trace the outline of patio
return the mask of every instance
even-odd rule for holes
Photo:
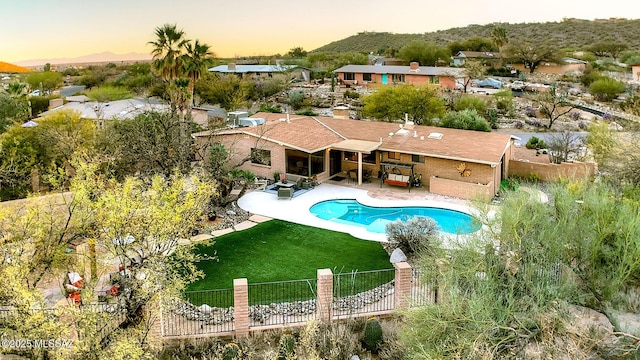
[[[336,223],[320,219],[310,213],[309,208],[319,202],[334,199],[354,199],[365,205],[380,207],[399,206],[420,206],[444,208],[468,213],[473,211],[466,200],[429,193],[425,188],[413,188],[410,194],[406,189],[385,185],[381,187],[377,181],[360,185],[344,181],[335,181],[329,180],[302,194],[295,196],[289,200],[279,200],[276,194],[271,191],[251,191],[238,200],[238,204],[242,209],[251,213],[300,224],[348,233],[357,238],[376,241],[386,241],[386,235],[367,231],[363,228]]]

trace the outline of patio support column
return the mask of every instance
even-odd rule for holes
[[[395,308],[404,309],[409,308],[409,298],[411,294],[412,273],[412,269],[410,265],[406,262],[401,262],[397,263],[394,263],[395,272],[394,293],[394,298]]]
[[[238,337],[244,337],[249,335],[249,315],[248,292],[248,280],[244,277],[239,279],[234,279],[233,283],[234,289],[234,325],[235,335]]]
[[[332,315],[331,311],[333,300],[333,275],[331,269],[317,269],[317,303],[316,310],[318,319],[325,323],[330,323]]]
[[[362,185],[362,152],[358,152],[358,166],[357,173],[358,185]]]

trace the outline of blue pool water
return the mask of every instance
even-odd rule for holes
[[[365,227],[368,231],[378,233],[385,233],[385,228],[387,223],[418,216],[424,216],[434,219],[442,232],[457,234],[468,234],[481,229],[481,224],[469,214],[453,210],[429,207],[377,207],[365,206],[354,200],[328,200],[317,203],[310,208],[311,213],[321,219],[356,226]]]

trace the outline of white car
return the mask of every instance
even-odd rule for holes
[[[41,94],[40,90],[35,90],[28,95],[32,96],[40,96]]]
[[[510,88],[513,90],[518,90],[516,91],[524,90],[526,85],[523,81],[519,81],[515,81],[512,83],[511,82]]]

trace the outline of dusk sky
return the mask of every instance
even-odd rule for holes
[[[13,62],[35,59],[69,58],[109,51],[117,54],[150,52],[151,48],[147,43],[154,39],[154,29],[166,23],[176,24],[185,31],[187,38],[207,43],[219,57],[268,55],[287,52],[298,45],[308,51],[363,31],[403,33],[422,33],[475,24],[561,21],[563,16],[591,20],[598,18],[621,17],[632,19],[640,19],[640,7],[632,1],[622,0],[599,1],[589,0],[541,0],[530,2],[518,2],[503,0],[465,0],[443,1],[409,0],[400,1],[378,0],[329,0],[307,1],[281,0],[275,1],[239,0],[112,0],[106,1],[84,0],[0,0],[0,61]]]

